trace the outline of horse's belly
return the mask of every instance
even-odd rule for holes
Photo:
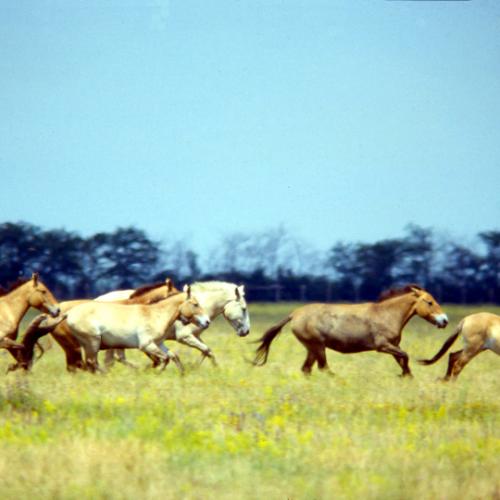
[[[140,343],[139,339],[139,335],[135,332],[130,332],[118,334],[114,332],[106,331],[101,334],[101,344],[102,348],[138,348]]]
[[[321,319],[323,320],[319,325],[319,330],[326,346],[339,352],[344,353],[353,353],[371,350],[374,348],[371,331],[369,325],[365,319],[352,315],[333,315]]]
[[[329,348],[342,353],[356,353],[366,351],[373,350],[373,346],[365,339],[355,338],[334,338],[330,337],[325,339],[325,345]]]

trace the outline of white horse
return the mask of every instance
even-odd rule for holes
[[[127,305],[108,302],[89,301],[71,308],[67,313],[66,321],[74,337],[79,341],[85,352],[87,366],[93,371],[99,369],[97,358],[97,354],[100,349],[131,348],[138,348],[152,357],[157,364],[166,363],[172,358],[182,372],[182,366],[176,355],[167,350],[162,344],[174,322],[179,320],[183,324],[195,323],[197,327],[202,329],[208,327],[210,320],[197,300],[191,294],[191,288],[187,287],[185,293],[179,293],[157,303],[149,305]]]
[[[235,330],[238,336],[243,337],[250,333],[250,321],[247,304],[245,298],[245,292],[243,284],[239,286],[233,283],[218,281],[208,281],[206,282],[197,282],[191,285],[192,291],[196,296],[201,306],[211,321],[218,316],[222,314]],[[202,354],[201,362],[208,356],[215,366],[217,363],[215,357],[210,349],[200,338],[203,329],[193,324],[184,325],[177,320],[168,331],[165,340],[175,340],[183,344],[200,350]],[[106,363],[108,367],[116,359],[121,362],[125,362],[125,355],[123,351],[117,349],[106,352]],[[113,297],[128,298],[135,290],[112,291],[111,293],[99,297],[95,300],[102,300],[108,296]]]

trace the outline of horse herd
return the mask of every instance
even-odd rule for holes
[[[99,350],[106,350],[105,364],[109,366],[116,360],[128,363],[123,349],[136,348],[145,353],[153,362],[153,367],[165,368],[172,360],[181,372],[185,370],[179,357],[165,346],[164,341],[174,340],[199,350],[202,354],[200,363],[207,357],[216,365],[214,353],[199,337],[214,318],[222,314],[240,337],[250,334],[250,322],[244,287],[232,283],[212,281],[186,285],[182,291],[175,288],[171,280],[135,289],[111,292],[92,300],[72,300],[59,303],[36,273],[29,279],[21,280],[0,293],[0,347],[8,350],[16,362],[8,367],[8,371],[19,369],[30,370],[35,358],[35,347],[41,337],[50,333],[65,352],[67,369],[71,371],[81,369],[93,372],[100,370],[98,356]],[[399,347],[403,329],[412,317],[418,316],[439,328],[447,327],[448,317],[432,295],[418,285],[409,285],[383,293],[376,302],[356,304],[310,304],[299,307],[278,323],[267,330],[260,339],[253,365],[260,366],[266,363],[271,344],[286,324],[290,322],[291,330],[308,352],[301,371],[309,375],[315,363],[321,371],[329,371],[325,349],[329,348],[344,353],[375,351],[392,355],[402,370],[402,376],[411,376],[408,354]],[[435,356],[418,362],[427,366],[439,360],[461,334],[464,341],[464,349],[450,353],[448,367],[444,380],[455,379],[473,357],[487,349],[500,355],[500,316],[482,311],[463,318]],[[22,341],[17,341],[19,325],[30,306],[42,312],[28,324]]]

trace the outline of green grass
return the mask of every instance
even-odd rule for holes
[[[391,356],[375,353],[349,355],[327,352],[334,377],[316,371],[307,379],[299,371],[306,353],[287,328],[273,343],[268,364],[256,369],[244,361],[254,353],[252,341],[294,308],[291,304],[251,304],[252,334],[245,339],[238,338],[224,321],[216,321],[203,336],[216,354],[221,367],[214,369],[208,361],[197,368],[198,352],[170,342],[188,367],[188,374],[181,378],[173,365],[162,373],[116,366],[107,375],[67,374],[61,349],[55,344],[35,366],[30,376],[14,373],[2,377],[0,384],[0,497],[4,499],[33,498],[81,499],[86,498],[242,498],[311,499],[336,498],[425,499],[500,498],[500,358],[491,353],[481,354],[468,365],[455,384],[444,384],[435,380],[446,371],[447,356],[431,367],[416,365],[415,358],[433,356],[460,318],[474,311],[500,309],[446,307],[451,323],[447,330],[439,330],[416,318],[405,329],[402,346],[410,355],[414,380],[399,379],[399,368]],[[129,359],[144,367],[149,362],[141,353],[129,351]],[[0,372],[4,372],[11,360],[0,354]]]

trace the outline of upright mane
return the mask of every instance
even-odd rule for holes
[[[138,288],[131,294],[129,298],[135,298],[141,296],[150,291],[159,288],[163,286],[165,286],[165,282],[159,282],[157,283],[144,285]]]
[[[2,286],[0,286],[0,296],[2,296],[6,295],[24,284],[28,282],[32,278],[18,278],[17,280],[9,285],[7,289]]]
[[[388,290],[382,292],[378,297],[377,302],[382,302],[389,299],[409,293],[414,289],[421,290],[425,290],[421,286],[414,284],[408,284],[404,286],[396,288],[392,288]]]

